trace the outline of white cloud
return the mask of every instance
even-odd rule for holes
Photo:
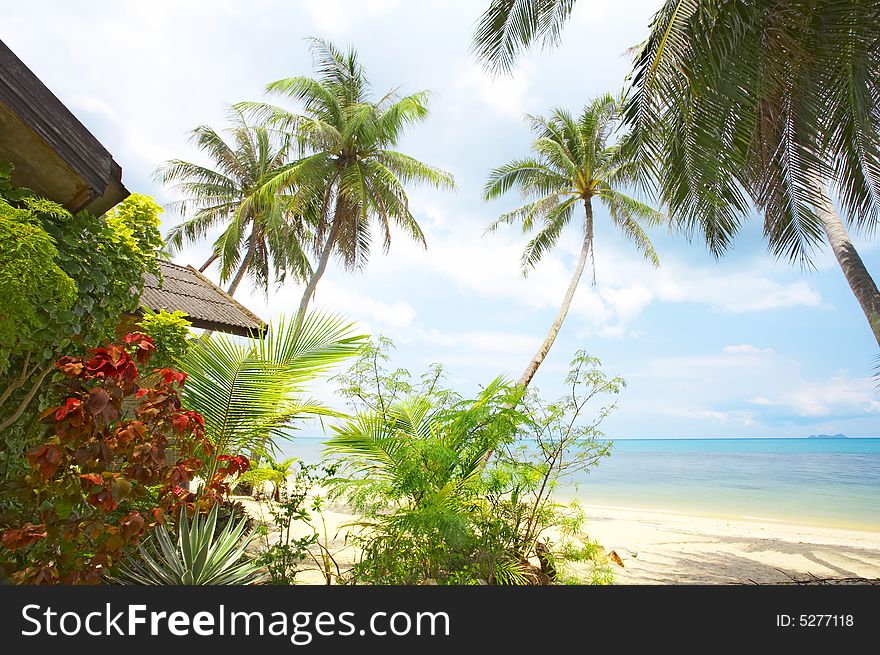
[[[858,414],[875,413],[880,411],[880,404],[876,399],[876,382],[871,378],[851,378],[842,373],[827,380],[803,382],[796,388],[780,395],[776,403],[791,409],[800,416],[828,416],[834,414]]]
[[[308,2],[302,3],[303,10],[321,33],[336,38],[348,35],[353,29],[369,18],[386,15],[399,4],[399,0],[322,0],[318,2]]]
[[[520,120],[530,107],[538,104],[530,92],[530,67],[526,61],[508,76],[492,76],[476,63],[468,62],[460,76],[459,93],[475,96],[497,116]]]
[[[759,348],[749,344],[740,344],[742,345],[730,346],[726,346],[723,350],[724,353],[729,354],[767,354],[775,352],[770,348]]]

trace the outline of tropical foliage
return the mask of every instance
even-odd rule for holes
[[[262,180],[260,198],[275,198],[279,193],[293,196],[294,212],[315,232],[311,245],[318,262],[305,289],[297,316],[302,318],[331,257],[336,254],[347,269],[361,268],[367,262],[371,248],[373,223],[378,227],[386,252],[390,246],[392,224],[420,243],[425,244],[424,235],[410,209],[405,186],[412,183],[425,183],[438,188],[454,188],[453,180],[450,174],[393,149],[397,145],[408,126],[423,121],[428,115],[428,93],[424,90],[403,97],[393,90],[375,99],[368,78],[355,50],[341,51],[327,41],[312,38],[311,47],[316,77],[291,77],[268,84],[267,91],[286,97],[302,106],[300,112],[264,103],[239,103],[238,108],[252,113],[288,135],[299,147],[301,156],[274,171]]]
[[[181,503],[181,489],[201,468],[203,455],[208,448],[200,415],[184,408],[178,395],[187,375],[164,368],[151,387],[139,386],[139,367],[146,367],[155,346],[145,334],[131,333],[121,342],[92,350],[89,357],[63,357],[55,366],[68,379],[62,402],[42,415],[53,426],[43,442],[27,452],[29,474],[7,484],[0,521],[3,567],[17,583],[96,583],[102,580],[144,530],[156,523],[164,523],[166,514]]]
[[[0,447],[0,468],[7,476],[23,463],[22,453],[41,436],[35,419],[40,410],[56,402],[48,383],[55,370],[55,362],[63,355],[75,355],[112,337],[121,315],[136,310],[145,272],[159,275],[157,258],[161,245],[157,223],[161,208],[147,197],[134,194],[105,216],[95,217],[83,212],[73,215],[56,204],[11,186],[8,166],[0,172],[0,230],[5,242],[0,258],[0,429],[5,437]]]
[[[213,245],[211,256],[201,268],[202,272],[219,259],[221,282],[231,281],[227,290],[233,295],[246,276],[253,280],[256,287],[266,292],[273,281],[280,284],[289,276],[294,282],[306,279],[312,270],[302,246],[310,227],[291,211],[290,197],[281,194],[261,194],[260,189],[291,157],[291,139],[263,124],[251,124],[241,112],[233,110],[231,114],[232,125],[226,130],[227,137],[210,126],[199,126],[191,133],[191,141],[212,160],[211,167],[177,159],[165,162],[155,173],[164,184],[172,185],[185,197],[173,205],[184,214],[185,220],[170,230],[167,242],[172,249],[203,239],[215,228],[223,230]]]
[[[248,453],[256,460],[273,449],[273,439],[286,437],[294,421],[311,416],[332,416],[336,413],[306,396],[309,383],[357,352],[365,337],[356,333],[353,324],[334,315],[313,313],[306,317],[298,329],[296,323],[282,318],[273,323],[265,333],[246,340],[216,333],[193,344],[181,360],[181,366],[191,377],[184,391],[184,402],[203,416],[206,434],[217,454]],[[218,465],[217,460],[209,460],[205,477],[210,480]]]
[[[880,49],[880,6],[870,0],[827,0],[805,3],[770,0],[743,3],[737,0],[666,0],[654,18],[648,39],[634,50],[635,60],[625,118],[634,133],[640,159],[650,165],[655,189],[677,224],[689,233],[700,232],[713,254],[722,255],[756,206],[764,215],[764,235],[773,254],[809,266],[815,246],[827,241],[880,344],[880,292],[850,238],[845,224],[868,234],[876,227],[880,197],[880,123],[877,108]],[[519,51],[535,43],[556,44],[576,0],[493,0],[478,25],[473,46],[485,64],[496,71],[509,72]],[[839,217],[833,201],[840,205],[844,218]]]
[[[559,241],[576,212],[583,211],[579,258],[560,310],[546,338],[520,378],[519,385],[528,386],[552,346],[566,316],[588,258],[593,257],[594,225],[593,201],[598,201],[607,207],[612,222],[654,266],[659,266],[659,259],[642,225],[656,225],[662,222],[664,215],[624,191],[638,184],[642,167],[632,154],[626,135],[621,135],[618,142],[611,142],[620,117],[620,102],[611,95],[605,95],[591,101],[576,118],[564,109],[555,109],[549,117],[525,116],[536,137],[532,144],[534,156],[512,161],[492,171],[484,189],[485,200],[492,200],[515,188],[530,202],[499,217],[490,227],[490,232],[503,224],[520,223],[524,232],[538,231],[525,248],[522,260],[524,274],[536,265]]]
[[[534,43],[539,43],[545,48],[559,43],[562,29],[574,7],[577,0],[491,0],[490,5],[480,18],[475,31],[473,49],[483,64],[493,71],[506,73],[511,71],[520,52]]]
[[[256,466],[252,467],[237,480],[237,485],[245,485],[250,486],[259,492],[269,486],[269,495],[275,502],[281,502],[283,493],[286,487],[288,478],[292,474],[294,465],[299,459],[295,457],[287,458],[283,460],[277,460],[269,454]]]
[[[158,312],[154,312],[142,306],[143,317],[139,322],[140,329],[151,338],[156,348],[150,361],[154,368],[174,368],[187,352],[192,338],[189,329],[192,325],[186,318],[186,314],[181,311],[168,312],[163,309]]]
[[[596,554],[580,531],[581,521],[549,503],[549,490],[570,465],[588,468],[608,450],[599,445],[591,428],[562,430],[560,420],[563,413],[573,422],[584,411],[585,400],[573,408],[563,402],[548,408],[539,422],[519,407],[523,389],[496,378],[473,399],[464,399],[449,390],[439,389],[434,374],[428,374],[433,391],[393,400],[386,383],[397,386],[408,376],[376,367],[370,395],[363,394],[363,409],[350,421],[336,427],[326,446],[327,453],[340,467],[340,474],[330,482],[335,494],[340,494],[363,515],[357,540],[363,555],[347,574],[352,582],[376,584],[411,584],[429,582],[445,584],[527,584],[553,581],[567,554]],[[595,395],[610,391],[599,383],[605,379],[592,368],[590,374],[572,373],[576,389],[588,384]],[[520,438],[534,433],[542,437],[539,461],[516,445]],[[566,546],[555,550],[539,537],[555,526]],[[365,350],[363,360],[375,362],[375,347]],[[485,466],[490,453],[498,453],[491,466]],[[590,365],[594,360],[577,360],[580,365]],[[593,438],[576,444],[579,437]],[[601,412],[595,426],[605,417]]]
[[[264,576],[263,570],[251,559],[244,555],[254,536],[248,529],[246,517],[236,521],[230,521],[221,529],[218,524],[219,505],[215,505],[206,516],[196,513],[190,520],[185,509],[181,508],[178,522],[176,543],[167,525],[161,525],[156,528],[147,542],[138,544],[137,556],[129,558],[119,567],[114,576],[114,580],[124,584],[169,585],[241,585],[254,583]]]
[[[772,253],[807,265],[816,246],[827,239],[880,344],[880,293],[851,241],[831,201],[836,199],[849,226],[868,233],[876,227],[880,205],[880,123],[877,100],[880,95],[880,5],[866,0],[828,0],[806,3],[760,0],[753,2],[668,0],[654,18],[649,37],[637,53],[626,119],[634,130],[646,161],[653,162],[653,177],[661,198],[679,224],[690,231],[698,230],[716,255],[727,249],[755,204],[764,215],[764,233]]]

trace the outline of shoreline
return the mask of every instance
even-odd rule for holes
[[[569,503],[576,500],[589,515],[589,509],[655,514],[737,522],[777,524],[822,530],[844,531],[880,535],[880,524],[869,524],[842,520],[835,522],[812,520],[794,515],[786,517],[737,514],[729,512],[704,510],[695,508],[648,507],[635,504],[621,505],[600,501],[596,502],[589,502],[579,496],[562,493],[558,499],[559,503]]]
[[[584,532],[608,551],[614,550],[622,560],[623,567],[612,565],[616,584],[776,584],[815,579],[880,578],[880,531],[858,530],[773,520],[708,517],[672,511],[582,504],[586,517]],[[323,514],[330,536],[330,548],[343,570],[354,563],[357,553],[348,536],[351,529],[344,526],[359,518],[341,502],[327,505]],[[325,584],[316,566],[306,566],[296,579],[300,584]],[[254,517],[265,516],[265,504],[239,497]],[[295,536],[304,536],[305,530],[300,525],[294,530]]]

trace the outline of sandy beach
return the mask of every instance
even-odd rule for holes
[[[691,584],[780,583],[815,578],[880,578],[880,532],[859,531],[772,521],[720,519],[638,509],[603,507],[587,507],[588,533],[608,549],[613,549],[622,557],[624,568],[615,567],[615,583],[620,584]]]
[[[614,550],[623,561],[624,567],[614,565],[615,584],[768,584],[815,579],[880,578],[880,532],[863,531],[762,520],[731,520],[633,508],[586,506],[586,532],[609,551]],[[344,504],[332,504],[323,513],[330,539],[330,550],[343,570],[353,563],[358,553],[346,537],[354,528],[347,525],[358,519]],[[324,580],[317,565],[306,564],[296,580],[304,584],[323,584]],[[255,518],[266,517],[265,504],[248,499],[242,499]],[[298,535],[305,534],[306,529],[300,525],[294,532]]]

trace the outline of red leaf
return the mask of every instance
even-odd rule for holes
[[[29,463],[34,467],[46,478],[50,478],[54,475],[61,463],[62,450],[54,444],[46,444],[29,451],[26,457]]]
[[[96,387],[90,391],[88,406],[92,414],[99,415],[105,412],[110,402],[110,395],[103,389]]]
[[[65,402],[65,404],[58,408],[55,413],[55,419],[60,422],[66,418],[70,413],[78,411],[81,407],[82,403],[79,399],[73,398],[68,398]]]
[[[100,473],[90,473],[88,474],[81,474],[79,477],[82,479],[92,483],[94,485],[103,485],[103,479]]]
[[[127,541],[141,533],[145,523],[144,516],[137,512],[131,512],[120,520],[120,524],[122,527],[122,535]]]
[[[0,538],[0,542],[6,548],[13,551],[31,544],[47,536],[46,527],[44,524],[35,525],[28,522],[24,524],[21,528],[6,530]]]

